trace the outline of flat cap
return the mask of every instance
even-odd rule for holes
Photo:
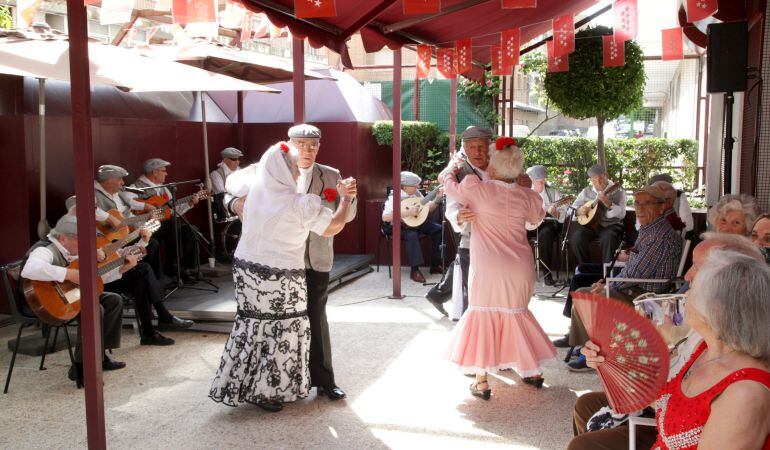
[[[77,235],[77,221],[75,216],[66,214],[57,221],[57,222],[54,228],[58,233],[68,235]]]
[[[76,206],[76,196],[72,196],[68,197],[65,201],[65,206],[67,211],[69,211],[74,207]]]
[[[463,132],[461,137],[462,141],[477,139],[486,139],[491,140],[493,134],[491,130],[487,128],[475,126],[468,126]]]
[[[143,164],[143,168],[145,175],[155,170],[171,165],[171,163],[162,159],[158,158],[147,159]]]
[[[677,192],[673,185],[666,181],[660,180],[650,184],[650,186],[656,186],[661,188],[664,194],[667,199],[672,199],[676,198]]]
[[[401,171],[401,186],[418,186],[422,181],[419,176],[412,172],[406,171]]]
[[[599,164],[596,164],[589,168],[587,173],[589,177],[598,176],[596,175],[606,174],[607,172],[605,167]]]
[[[288,138],[310,138],[321,139],[321,134],[320,129],[314,126],[307,124],[302,124],[291,127],[288,131]]]
[[[634,192],[634,196],[641,194],[647,194],[657,199],[662,202],[666,200],[666,193],[662,186],[655,184],[649,185],[644,187],[638,191]]]
[[[96,177],[98,181],[102,181],[113,178],[122,178],[127,176],[130,174],[125,169],[119,166],[113,165],[102,165],[98,168]]]
[[[228,147],[223,150],[220,153],[223,158],[236,159],[243,157],[243,153],[239,150],[233,147]]]
[[[658,181],[663,181],[673,185],[673,178],[668,174],[662,173],[664,174],[658,174],[654,175],[649,178],[649,184],[652,184]]]
[[[536,165],[529,168],[526,172],[529,177],[534,180],[543,179],[547,179],[547,168],[542,165]]]

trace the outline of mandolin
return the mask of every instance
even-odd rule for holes
[[[116,227],[111,226],[107,221],[97,223],[97,229],[104,237],[108,242],[122,239],[129,235],[131,227],[136,227],[145,223],[151,220],[161,220],[164,216],[163,211],[157,210],[142,214],[137,215],[127,218],[122,215],[117,209],[112,209],[106,212],[120,221],[119,225]],[[97,247],[99,246],[97,240]]]
[[[600,220],[607,208],[597,197],[597,198],[583,205],[584,206],[589,207],[587,213],[583,214],[577,213],[577,219],[578,223],[591,229],[595,229],[599,226]],[[616,183],[609,186],[603,190],[603,193],[608,196],[618,190],[622,187],[621,183]]]
[[[68,281],[60,282],[25,280],[23,284],[24,295],[31,309],[41,321],[51,326],[59,326],[77,317],[81,309],[79,285]],[[97,287],[99,295],[104,292],[104,286],[102,276],[123,265],[126,257],[122,256],[99,264],[97,270]],[[137,248],[128,248],[126,255],[135,255],[141,257],[142,251]],[[79,269],[79,260],[75,260],[66,267],[72,269]]]
[[[158,208],[163,215],[158,220],[164,221],[171,219],[171,208],[165,205],[168,203],[169,199],[163,196],[155,195],[146,199],[136,199],[137,201],[150,204]],[[195,198],[199,200],[207,199],[211,195],[210,191],[205,190],[201,190],[193,194],[184,197],[176,199],[176,204],[178,205],[186,203]],[[136,211],[135,213],[141,214],[143,211]]]
[[[429,202],[435,198],[442,186],[438,186],[422,198],[407,198],[401,200],[401,215],[403,223],[409,227],[414,228],[418,227],[424,223],[430,212],[430,208],[425,206]],[[415,210],[417,211],[415,216]]]

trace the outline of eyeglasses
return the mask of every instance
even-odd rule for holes
[[[665,203],[664,201],[648,202],[637,202],[636,199],[633,203],[634,207],[639,208],[645,208],[652,207],[652,206]]]
[[[293,141],[292,143],[297,149],[304,150],[316,150],[320,147],[320,143],[318,142],[299,142]]]

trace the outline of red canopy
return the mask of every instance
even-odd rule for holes
[[[337,16],[319,19],[296,19],[293,15],[295,0],[242,0],[247,8],[257,12],[264,12],[274,25],[288,27],[293,35],[307,39],[312,47],[317,48],[324,46],[340,54],[345,65],[352,68],[345,41],[356,32],[360,30],[366,52],[375,52],[386,46],[393,50],[407,44],[425,43],[442,47],[451,47],[457,39],[472,38],[473,60],[483,63],[489,62],[489,46],[499,42],[501,31],[520,26],[523,43],[551,29],[551,19],[566,14],[576,14],[595,4],[595,0],[539,0],[537,8],[525,9],[502,9],[500,0],[442,0],[442,13],[434,16],[407,16],[403,14],[402,0],[336,0]]]

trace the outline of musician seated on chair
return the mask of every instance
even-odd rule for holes
[[[562,199],[562,194],[547,183],[547,167],[540,165],[529,167],[526,172],[532,180],[532,188],[535,192],[539,193],[543,201],[543,207],[547,214],[546,218],[537,229],[539,256],[541,260],[549,270],[544,277],[544,283],[549,286],[553,286],[554,282],[551,271],[553,271],[552,260],[553,244],[560,234],[567,212],[568,206],[566,203],[557,207],[556,203]],[[565,200],[569,203],[569,198]]]
[[[589,252],[589,247],[591,242],[598,239],[602,250],[602,262],[609,262],[621,241],[623,233],[623,222],[626,212],[626,194],[619,185],[612,193],[606,194],[605,191],[612,190],[615,184],[610,181],[606,169],[600,165],[594,165],[588,171],[591,185],[582,190],[572,205],[577,211],[575,220],[584,220],[580,217],[589,217],[594,204],[598,206],[595,212],[599,216],[585,226],[576,223],[575,231],[571,238],[571,248],[577,259],[578,264],[591,262]]]
[[[233,147],[228,147],[220,152],[222,159],[217,168],[209,174],[211,182],[212,194],[214,201],[214,206],[215,218],[222,220],[227,215],[224,203],[224,199],[226,192],[225,184],[228,176],[235,171],[240,170],[240,159],[244,156],[241,151]]]
[[[144,175],[140,176],[131,186],[138,189],[149,188],[142,194],[131,194],[132,199],[145,202],[145,210],[153,210],[160,202],[168,202],[171,198],[171,191],[166,187],[156,187],[165,183],[168,175],[167,168],[171,163],[159,158],[152,158],[143,163]],[[180,220],[179,227],[179,241],[181,248],[179,255],[182,272],[182,279],[186,282],[192,281],[191,275],[197,268],[199,260],[199,251],[197,245],[197,228]],[[155,236],[166,248],[165,273],[173,277],[177,274],[176,259],[176,244],[174,232],[173,220],[165,220]],[[199,195],[192,195],[187,198],[177,195],[176,213],[181,217],[199,202]],[[156,205],[152,205],[146,202],[152,202]],[[165,203],[161,207],[166,208]]]
[[[618,277],[622,278],[671,280],[676,277],[681,257],[683,242],[681,235],[673,228],[664,214],[666,201],[665,194],[659,186],[652,185],[644,188],[634,193],[634,206],[641,225],[638,238],[633,249],[629,250],[626,264],[619,272]],[[603,265],[579,265],[570,287],[570,292],[583,289],[605,296],[605,283],[602,279]],[[672,287],[669,283],[615,283],[610,290],[610,297],[629,303],[638,296],[646,292],[660,293],[669,291]],[[571,310],[571,323],[568,342],[558,341],[554,345],[567,346],[582,346],[588,338],[584,326],[576,313]],[[574,371],[585,371],[585,360],[580,360],[569,363],[569,368]],[[572,299],[569,295],[565,307],[565,312],[572,307]]]
[[[79,285],[79,270],[66,267],[78,257],[78,242],[76,218],[68,214],[61,217],[48,235],[33,245],[25,255],[21,268],[21,278],[32,281],[61,282],[68,281]],[[101,316],[103,349],[114,349],[120,347],[123,303],[121,297],[115,293],[106,291],[99,296]],[[78,387],[83,387],[83,372],[80,325],[78,322],[77,342],[74,354],[74,363],[69,372],[69,378],[77,383]],[[136,256],[127,256],[124,264],[118,268],[103,275],[102,280],[106,282],[116,279],[136,265],[137,260]],[[102,369],[106,371],[120,369],[126,366],[124,362],[111,360],[103,350]],[[97,251],[97,259],[104,260],[106,255]]]
[[[410,227],[403,223],[401,225],[402,240],[406,241],[406,251],[408,263],[411,268],[410,278],[414,281],[420,283],[425,282],[425,278],[419,268],[424,262],[419,236],[423,234],[429,236],[431,242],[430,273],[442,273],[441,266],[441,255],[440,248],[442,236],[442,229],[441,224],[427,218],[423,223],[415,227]],[[422,180],[418,175],[404,170],[401,174],[401,188],[400,193],[402,201],[411,198],[423,198],[423,194],[419,192],[418,187]],[[432,212],[437,208],[441,200],[440,189],[435,198],[424,205],[410,208],[405,211],[402,206],[402,218],[419,216],[423,208],[427,208]],[[392,191],[384,205],[382,220],[388,223],[392,223],[393,217],[393,194]],[[385,231],[389,236],[392,232],[392,227],[385,226]]]
[[[174,340],[160,334],[153,325],[153,317],[152,308],[156,311],[158,319],[158,329],[164,331],[176,331],[190,328],[195,322],[180,318],[171,314],[164,304],[163,289],[149,264],[142,261],[137,261],[134,267],[124,272],[121,277],[105,282],[105,289],[111,292],[128,295],[134,299],[134,307],[140,326],[140,344],[164,346],[174,344]],[[132,244],[126,244],[130,247],[149,248],[148,242],[152,241],[149,229],[140,229],[139,233],[141,237]],[[66,202],[68,214],[74,217],[76,213],[76,200],[73,195]],[[97,236],[97,247],[102,247],[110,242],[107,238]],[[111,178],[109,182],[104,183],[108,186],[115,183],[115,178]],[[101,199],[102,207],[108,206]],[[101,209],[97,205],[97,216]],[[115,254],[108,254],[105,256],[110,257]],[[103,171],[99,173],[104,177]]]

